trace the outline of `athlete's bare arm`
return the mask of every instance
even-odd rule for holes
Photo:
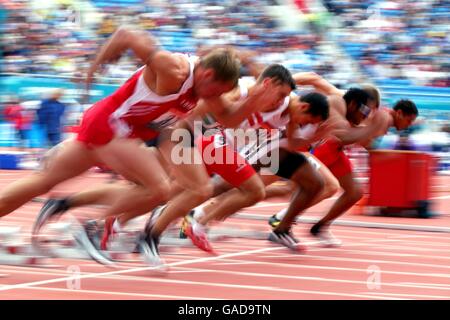
[[[330,129],[329,134],[333,135],[340,140],[342,145],[348,145],[356,143],[363,143],[375,135],[373,134],[378,131],[382,125],[383,120],[383,116],[379,110],[374,112],[372,120],[367,126],[361,126],[355,127],[351,126],[348,122],[343,119],[341,121],[337,120]]]
[[[296,150],[303,148],[309,149],[313,140],[302,138],[304,137],[298,137],[296,134],[297,130],[300,128],[299,124],[293,121],[291,116],[289,116],[289,121],[286,127],[286,135],[288,139],[289,149]],[[290,115],[292,112],[293,107],[292,103],[292,99],[299,99],[295,95],[291,95],[290,100],[290,102],[287,111]],[[306,104],[308,103],[301,102],[301,104]]]
[[[145,64],[149,63],[154,55],[158,50],[158,46],[156,41],[148,32],[131,30],[125,27],[121,27],[115,31],[107,41],[100,49],[88,72],[88,81],[91,81],[94,74],[101,65],[117,61],[127,50],[131,49],[138,58]]]
[[[230,96],[223,96],[216,98],[204,100],[205,104],[208,105],[208,109],[211,110],[219,123],[228,128],[234,128],[240,125],[247,117],[256,112],[265,108],[268,100],[270,101],[269,97],[271,97],[276,94],[277,86],[280,85],[271,80],[265,85],[262,83],[255,84],[251,93],[243,100],[235,100],[236,95],[230,99]]]
[[[193,131],[194,127],[195,121],[199,121],[201,122],[204,115],[208,113],[208,109],[206,104],[205,104],[203,100],[199,100],[197,103],[196,107],[191,111],[187,117],[177,122],[174,127],[176,129],[187,129]]]
[[[131,50],[147,67],[144,71],[144,78],[150,89],[160,95],[168,95],[177,92],[189,73],[189,63],[183,56],[166,51],[160,49],[157,40],[146,31],[134,30],[124,27],[122,27],[115,31],[106,43],[102,46],[90,68],[87,75],[87,81],[88,87],[92,79],[94,74],[101,65],[117,61],[126,51]]]
[[[314,86],[317,91],[327,96],[337,95],[338,96],[343,96],[342,91],[337,88],[333,85],[317,74],[313,72],[301,72],[293,75],[293,77],[297,85],[303,85],[303,86],[307,85]]]
[[[375,139],[377,138],[385,135],[389,129],[389,128],[393,126],[393,120],[392,116],[389,111],[384,109],[380,109],[380,121],[379,128],[373,132],[371,136],[364,140],[359,143],[361,146],[367,149],[370,149]],[[371,115],[365,120],[363,124],[366,125],[370,125],[370,124],[373,120],[373,115]]]
[[[257,79],[259,76],[263,71],[266,66],[256,61],[255,58],[257,55],[257,53],[253,51],[247,50],[237,50],[237,54],[241,62],[241,64],[245,66],[250,75]]]

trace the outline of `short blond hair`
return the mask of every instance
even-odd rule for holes
[[[368,93],[373,100],[375,100],[378,109],[379,105],[380,107],[381,100],[380,102],[381,98],[380,91],[374,86],[370,84],[365,84],[361,86],[361,89]]]
[[[213,69],[215,73],[215,80],[226,82],[231,82],[237,84],[238,80],[240,76],[240,68],[241,66],[236,54],[233,50],[229,49],[220,48],[212,51],[200,59],[200,64],[203,68],[208,69]]]

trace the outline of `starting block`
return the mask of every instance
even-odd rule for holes
[[[60,222],[48,224],[45,229],[46,233],[33,237],[33,245],[36,250],[50,257],[67,259],[88,260],[92,260],[92,258],[75,239],[75,235],[81,227],[80,223],[75,218],[70,222]],[[114,261],[128,261],[131,250],[127,250],[123,244],[122,246],[121,238],[117,240],[121,242],[106,252],[101,250],[102,255],[108,259]],[[99,241],[99,238],[95,240]]]
[[[266,240],[268,237],[268,233],[266,232],[254,230],[250,230],[231,228],[214,228],[210,230],[209,235],[211,240],[214,241],[215,238],[217,242],[218,241],[223,240],[231,238],[243,238],[247,239]]]
[[[48,267],[47,258],[54,258],[83,260],[92,260],[92,258],[75,239],[75,235],[82,226],[78,220],[74,217],[66,222],[61,222],[51,223],[45,226],[38,235],[33,235],[31,244],[25,244],[21,236],[21,227],[0,227],[0,264],[20,266],[43,266]],[[134,221],[130,226],[131,228],[124,234],[117,235],[110,245],[110,250],[100,252],[103,256],[112,261],[123,262],[138,262],[142,260],[136,257],[136,240],[144,224],[140,221]],[[232,238],[261,239],[267,239],[267,233],[259,231],[230,228],[212,228],[208,234],[210,241],[221,241]],[[178,248],[187,247],[194,247],[190,239],[181,239],[179,236],[179,226],[174,226],[166,231],[160,241],[160,248],[161,252],[172,252]],[[96,246],[98,247],[101,236],[102,228],[99,226]]]
[[[0,227],[0,265],[27,266],[35,266],[37,267],[48,266],[46,257],[35,253],[30,248],[30,246],[26,245],[22,240],[20,236],[21,227]]]
[[[15,151],[3,151],[1,152],[0,153],[0,169],[12,170],[16,170],[21,169],[21,163],[23,160],[29,153],[25,152]]]

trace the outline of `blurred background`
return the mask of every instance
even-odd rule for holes
[[[403,0],[374,0],[366,1],[344,0],[242,0],[215,1],[211,0],[174,0],[170,1],[148,0],[0,0],[0,148],[46,148],[71,135],[83,112],[90,104],[111,93],[138,67],[138,62],[130,55],[104,70],[86,99],[83,83],[83,75],[97,49],[118,26],[123,24],[139,26],[147,30],[158,38],[165,49],[194,54],[203,46],[228,44],[258,52],[260,61],[264,63],[281,62],[292,71],[314,71],[342,89],[357,83],[371,83],[380,87],[384,106],[388,107],[401,98],[408,98],[414,101],[420,110],[420,118],[408,132],[392,132],[378,142],[378,148],[403,148],[431,152],[438,158],[438,170],[445,174],[449,171],[450,119],[450,20],[450,0],[409,1]]]

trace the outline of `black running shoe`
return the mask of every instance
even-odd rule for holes
[[[162,206],[159,206],[152,210],[151,214],[149,218],[146,223],[144,231],[145,231],[145,233],[149,234],[151,229],[156,222],[159,217],[162,213],[166,207],[166,205]]]
[[[84,224],[80,230],[74,234],[74,238],[80,246],[84,248],[91,258],[101,264],[109,266],[113,266],[114,262],[101,253],[98,248],[99,244],[98,234],[99,232],[98,227],[95,221],[89,221]]]
[[[70,208],[69,207],[67,199],[48,199],[45,203],[40,211],[34,224],[32,233],[37,234],[43,226],[50,220],[61,215]]]
[[[146,232],[140,234],[138,240],[138,244],[139,250],[143,258],[144,262],[153,267],[161,268],[165,268],[165,263],[161,258],[159,252],[159,238],[152,236]]]
[[[269,235],[269,236],[268,240],[275,243],[281,244],[285,246],[291,250],[297,252],[303,251],[304,248],[300,245],[299,240],[294,237],[291,231],[284,231],[280,232],[280,231],[273,230]]]

